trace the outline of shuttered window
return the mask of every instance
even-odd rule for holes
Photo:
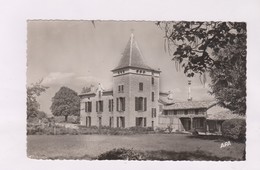
[[[103,112],[103,101],[100,101],[100,112]]]
[[[156,117],[156,108],[152,108],[152,118],[155,117]]]
[[[109,111],[110,112],[114,111],[113,110],[113,99],[109,99],[109,105],[108,103]]]
[[[89,127],[91,126],[91,118],[92,117],[88,116],[86,118],[86,126]]]
[[[103,112],[103,101],[96,101],[96,112]]]
[[[122,98],[122,111],[125,111],[125,98]]]
[[[147,98],[139,97],[135,97],[135,111],[146,111],[147,109]]]
[[[138,97],[135,97],[135,111],[138,111]]]
[[[147,109],[147,98],[144,98],[144,111],[148,110]]]
[[[89,103],[85,102],[85,112],[88,112],[88,104]]]
[[[119,127],[119,117],[117,117],[117,127]]]
[[[117,111],[125,111],[125,98],[123,97],[119,97],[121,98],[117,98]]]
[[[116,101],[117,103],[116,102],[117,111],[119,111],[119,99],[117,97]]]
[[[88,102],[88,111],[91,112],[92,112],[92,102]]]

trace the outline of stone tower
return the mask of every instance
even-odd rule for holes
[[[113,97],[115,105],[114,112],[114,116],[116,117],[117,127],[131,127],[135,126],[148,127],[156,127],[158,122],[158,116],[159,108],[158,104],[159,96],[159,81],[160,71],[153,69],[146,64],[143,56],[132,33],[123,53],[120,61],[117,67],[112,70],[113,74]]]

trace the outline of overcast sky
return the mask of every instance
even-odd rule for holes
[[[36,82],[43,78],[43,84],[50,87],[46,92],[40,96],[38,100],[41,105],[41,110],[50,113],[51,99],[61,86],[66,86],[74,90],[79,93],[83,86],[87,86],[93,84],[101,83],[105,89],[111,89],[112,85],[112,74],[111,70],[116,67],[119,62],[122,53],[130,37],[131,29],[134,32],[135,38],[148,65],[154,68],[160,68],[161,72],[160,85],[160,90],[166,92],[170,90],[174,92],[174,96],[176,100],[187,100],[188,90],[187,79],[182,71],[177,72],[169,54],[164,51],[164,32],[152,22],[135,22],[95,21],[95,25],[88,21],[28,21],[27,60],[27,81],[28,85]],[[198,77],[192,78],[192,96],[194,100],[204,100],[213,98],[207,93],[208,88],[201,84]]]

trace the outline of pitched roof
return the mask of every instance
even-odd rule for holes
[[[141,68],[150,70],[154,70],[152,68],[147,65],[146,64],[143,57],[141,52],[134,37],[133,33],[132,33],[130,38],[128,42],[122,55],[122,57],[117,67],[114,69],[112,70],[117,70],[123,68],[130,67]]]
[[[233,114],[233,112],[228,109],[221,107],[217,105],[214,106],[207,110],[207,120],[219,120],[236,119],[245,119],[245,117],[237,114]]]
[[[192,109],[197,109],[208,108],[216,104],[216,102],[214,101],[182,101],[180,102],[174,102],[174,104],[166,106],[162,109],[167,110],[175,110]]]
[[[96,91],[89,91],[91,92],[83,93],[79,94],[80,98],[82,96],[89,96],[87,97],[95,96],[96,95]],[[113,95],[113,90],[104,90],[103,93],[104,96]]]

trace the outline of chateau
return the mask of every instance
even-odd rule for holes
[[[173,99],[172,93],[166,93],[160,92],[160,70],[149,67],[145,62],[144,58],[141,53],[133,34],[132,33],[126,46],[121,59],[117,67],[112,70],[113,78],[113,89],[108,91],[103,89],[100,83],[97,88],[92,88],[91,92],[80,94],[81,101],[80,124],[88,127],[93,126],[104,126],[124,128],[137,126],[138,127],[166,128],[170,126],[174,131],[189,131],[193,129],[200,131],[205,131],[220,132],[221,128],[221,125],[225,118],[221,119],[210,119],[210,115],[206,114],[210,108],[217,108],[215,101],[192,101],[190,97],[188,101],[176,102]],[[214,110],[220,111],[220,107]]]

